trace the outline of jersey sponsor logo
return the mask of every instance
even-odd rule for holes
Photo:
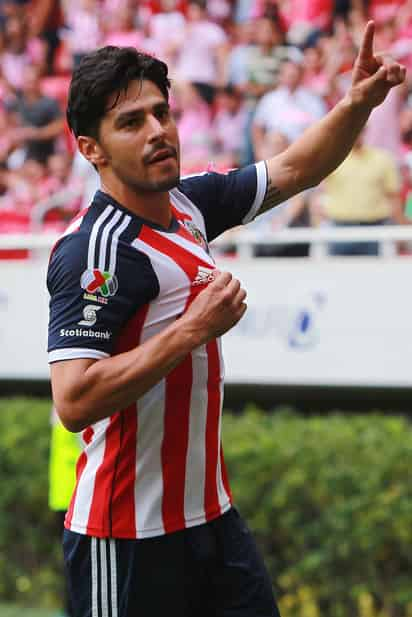
[[[83,337],[100,339],[109,340],[113,334],[107,330],[104,332],[96,332],[92,330],[88,329],[84,329],[76,328],[69,329],[62,328],[60,331],[60,337]]]
[[[184,225],[187,230],[193,237],[200,246],[207,252],[208,252],[208,245],[206,239],[199,228],[195,225],[192,221],[184,220]]]
[[[96,324],[97,318],[97,311],[101,310],[102,306],[88,305],[83,309],[83,315],[84,319],[78,322],[79,325],[92,326]]]
[[[214,280],[214,275],[215,269],[207,268],[202,266],[198,266],[198,272],[195,278],[192,283],[193,286],[204,285],[208,284]]]
[[[83,272],[80,281],[81,287],[86,291],[93,294],[99,293],[106,298],[115,295],[118,289],[118,284],[117,277],[112,273],[98,269],[88,269]]]

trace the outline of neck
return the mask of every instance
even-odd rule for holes
[[[168,229],[171,222],[172,216],[168,191],[156,192],[157,191],[138,192],[134,189],[120,182],[102,179],[101,189],[134,214]]]

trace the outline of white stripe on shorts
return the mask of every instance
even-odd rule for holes
[[[101,574],[101,617],[109,617],[108,592],[107,565],[106,539],[102,538],[104,539],[100,539],[100,552]]]
[[[91,617],[118,617],[117,575],[116,545],[114,539],[100,539],[93,537],[91,539],[91,558],[92,580],[92,610]],[[110,582],[111,591],[109,599],[108,576],[110,574]],[[100,558],[100,586],[99,583],[99,556]],[[107,544],[109,547],[109,555],[107,552]]]
[[[117,589],[117,571],[116,548],[115,539],[109,539],[110,549],[110,560],[111,582],[111,591],[112,613],[112,617],[118,617]]]
[[[91,539],[91,557],[92,579],[92,617],[99,617],[98,612],[98,574],[97,551],[97,538],[93,537]]]

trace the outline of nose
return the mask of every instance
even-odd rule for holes
[[[149,134],[149,141],[150,143],[164,139],[166,132],[164,127],[157,117],[152,114],[148,114]]]

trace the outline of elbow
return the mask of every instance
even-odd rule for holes
[[[59,402],[55,402],[55,408],[62,424],[69,432],[78,433],[82,431],[92,423],[88,418],[83,405],[67,401],[61,401]]]
[[[316,188],[321,183],[324,178],[323,176],[318,176],[320,177],[312,177],[309,179],[308,180],[303,190],[306,189]]]

